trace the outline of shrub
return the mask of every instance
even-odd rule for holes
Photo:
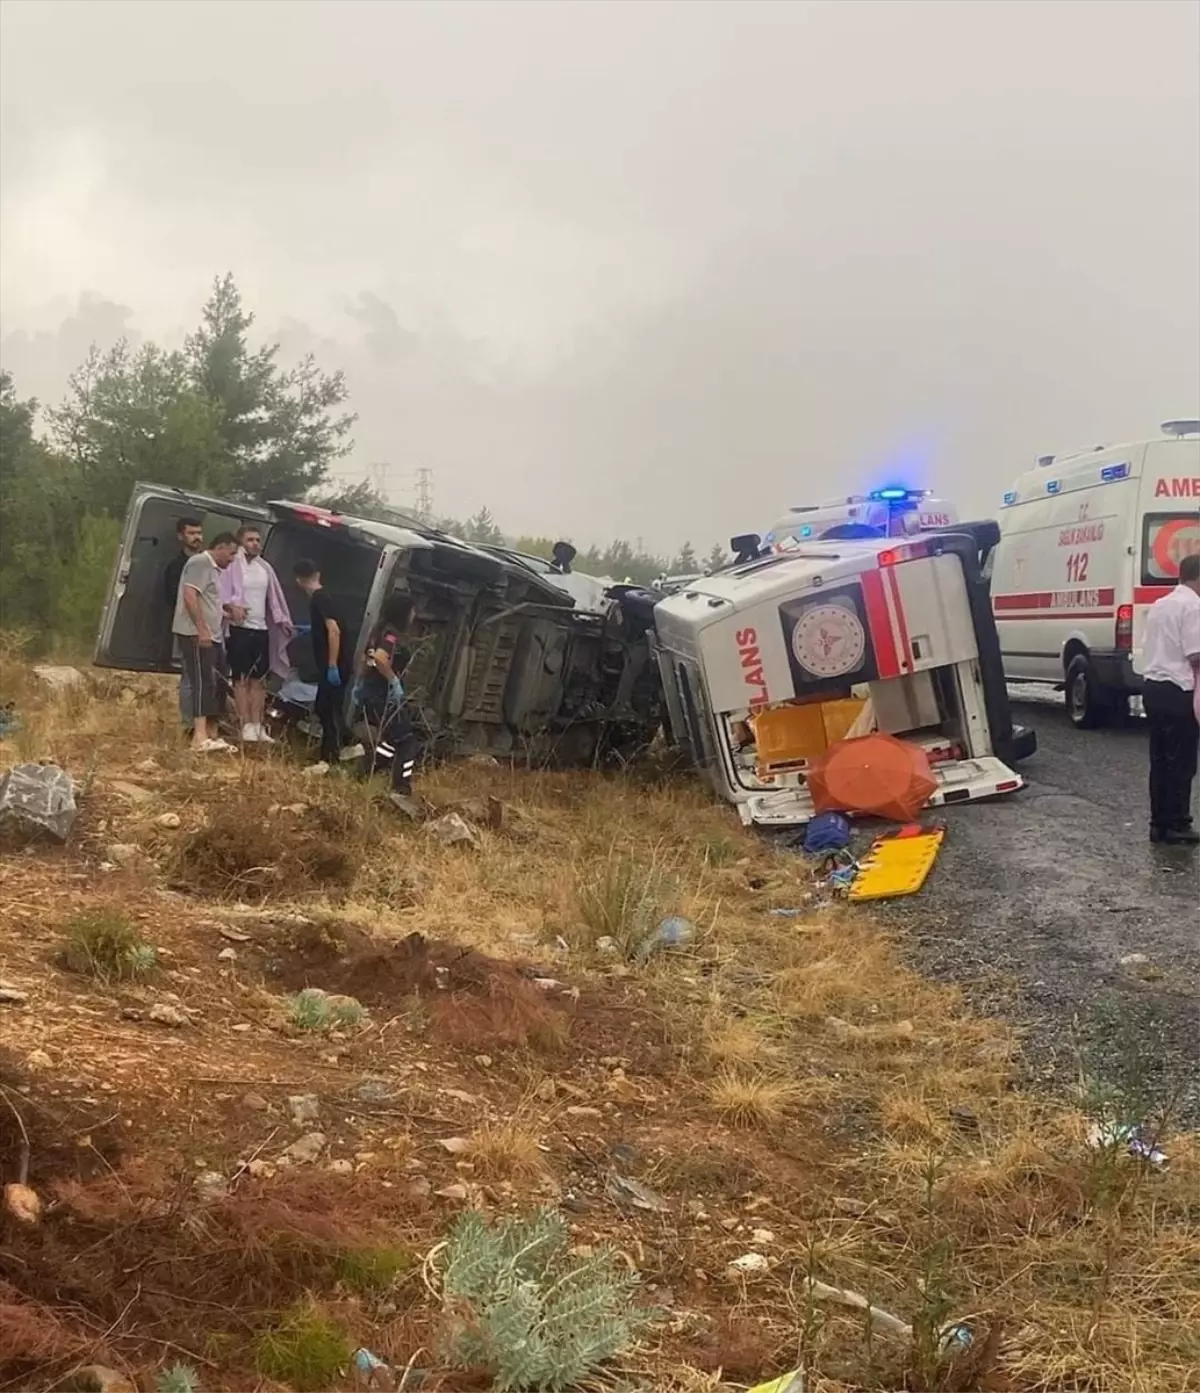
[[[141,940],[136,927],[124,913],[115,908],[103,908],[78,912],[67,924],[67,941],[62,954],[64,965],[73,971],[88,975],[105,984],[145,975],[157,966],[157,954],[155,949]]]
[[[341,1369],[350,1362],[352,1351],[342,1331],[317,1307],[310,1302],[295,1306],[282,1313],[274,1326],[260,1335],[256,1347],[256,1367],[264,1377],[289,1385],[303,1393],[320,1393],[335,1386]]]
[[[451,1322],[445,1342],[447,1357],[459,1367],[484,1367],[493,1375],[496,1393],[530,1389],[545,1393],[573,1386],[630,1344],[650,1313],[632,1304],[634,1279],[621,1268],[613,1252],[603,1249],[586,1258],[570,1254],[567,1225],[555,1211],[541,1210],[527,1218],[504,1219],[491,1226],[475,1211],[459,1217],[448,1243],[444,1286]]]
[[[577,889],[577,904],[580,917],[595,938],[608,937],[614,941],[624,956],[633,958],[652,932],[660,916],[665,897],[661,874],[654,865],[647,865],[614,850],[609,854],[598,874],[580,880]]]

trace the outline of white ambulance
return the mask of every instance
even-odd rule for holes
[[[878,536],[904,537],[945,527],[960,520],[953,505],[932,495],[931,491],[895,486],[875,490],[868,494],[846,496],[815,505],[792,507],[761,540],[768,551],[782,552],[828,535],[836,527],[841,538]]]
[[[1002,536],[993,558],[992,595],[1007,680],[1015,682],[1049,683],[1065,690],[1069,717],[1079,727],[1095,727],[1127,713],[1130,696],[1140,691],[1142,638],[1147,608],[1177,582],[1180,559],[1200,550],[1200,420],[1165,422],[1162,437],[1059,459],[1045,455],[1005,493],[999,517]]]
[[[1010,764],[1033,751],[1035,737],[1013,727],[983,564],[1000,531],[989,521],[911,539],[826,539],[777,555],[768,554],[700,579],[655,605],[655,647],[672,734],[717,793],[737,805],[744,823],[780,827],[803,825],[815,810],[806,780],[808,768],[831,745],[866,728],[882,730],[923,749],[939,786],[930,803],[947,804],[1017,791],[1025,782]]]

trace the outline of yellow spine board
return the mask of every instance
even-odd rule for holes
[[[886,839],[876,842],[862,864],[846,898],[852,901],[865,901],[913,894],[923,886],[935,861],[945,834],[942,828],[917,836]]]

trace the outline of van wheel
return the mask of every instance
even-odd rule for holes
[[[1104,695],[1096,679],[1094,670],[1088,658],[1082,654],[1078,654],[1070,662],[1066,672],[1065,689],[1068,714],[1073,724],[1079,729],[1093,729],[1104,725],[1108,716],[1108,708],[1104,701]]]

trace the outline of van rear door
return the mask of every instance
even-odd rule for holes
[[[179,518],[188,514],[202,519],[206,541],[222,531],[234,531],[243,524],[256,523],[266,532],[271,517],[266,508],[148,483],[136,483],[133,490],[119,550],[103,610],[94,659],[95,665],[126,670],[167,672],[172,670],[171,625],[174,607],[164,592],[165,571],[177,553],[176,526]]]

